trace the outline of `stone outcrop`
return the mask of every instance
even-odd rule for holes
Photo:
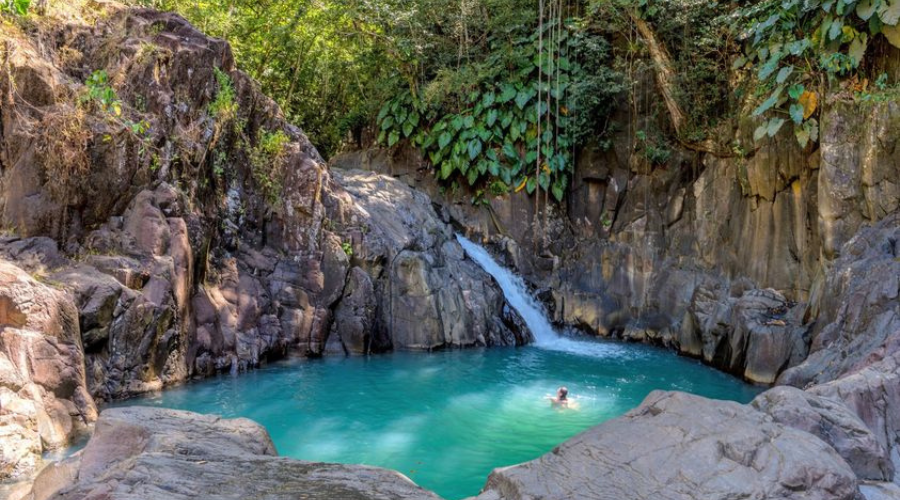
[[[892,481],[894,473],[893,465],[884,445],[886,439],[879,440],[875,433],[849,408],[841,402],[787,386],[780,386],[767,391],[756,398],[750,405],[756,409],[768,414],[777,422],[815,435],[834,448],[849,465],[860,479],[878,481]]]
[[[96,419],[97,411],[86,385],[83,350],[78,321],[78,312],[71,298],[62,292],[38,282],[23,270],[4,260],[0,260],[0,480],[29,475],[39,465],[43,451],[63,446]]]
[[[11,24],[3,30],[5,67],[0,82],[0,255],[71,295],[60,317],[67,322],[64,334],[26,328],[16,323],[5,326],[3,344],[14,370],[3,364],[4,385],[20,404],[4,392],[2,410],[16,430],[6,434],[23,453],[4,451],[3,468],[30,467],[35,450],[62,444],[92,417],[94,401],[122,398],[223,371],[240,372],[295,352],[308,356],[478,345],[517,345],[531,337],[506,304],[498,286],[460,250],[448,225],[435,214],[428,199],[389,179],[349,179],[355,191],[345,191],[301,130],[287,122],[277,105],[244,73],[236,69],[230,46],[225,41],[206,36],[176,14],[100,1],[71,6],[53,5],[28,32]],[[59,379],[32,383],[21,352],[37,353],[57,349]],[[86,96],[88,77],[102,71],[108,76],[106,84],[121,106],[121,113],[112,113]],[[271,152],[260,146],[262,139],[274,137],[280,150]],[[366,191],[378,187],[396,198]],[[33,429],[55,422],[38,436]]]
[[[854,500],[858,494],[857,478],[845,461],[828,445],[811,434],[776,423],[767,415],[736,403],[710,400],[682,393],[657,392],[650,394],[640,406],[620,418],[606,422],[579,435],[532,462],[496,470],[491,475],[479,500],[550,500],[571,498],[613,500],[648,498],[668,499],[759,498]]]
[[[806,327],[802,324],[803,306],[789,303],[782,294],[770,289],[765,290],[753,289],[742,292],[739,297],[722,296],[722,290],[711,290],[702,286],[696,289],[689,308],[682,323],[678,343],[681,352],[701,358],[710,365],[735,374],[753,382],[771,384],[785,368],[798,364],[806,358],[807,348]]]
[[[365,319],[378,325],[373,342],[377,347],[378,338],[390,338],[395,349],[431,349],[446,346],[491,345],[522,345],[532,340],[528,332],[520,330],[521,321],[510,320],[508,316],[517,314],[507,307],[502,292],[489,276],[473,261],[466,257],[451,228],[437,217],[428,197],[389,177],[358,171],[334,171],[333,176],[353,200],[343,205],[352,208],[340,218],[361,228],[351,234],[354,261],[359,261],[359,270],[351,283],[356,288],[373,289],[378,303],[367,306],[359,303],[363,298],[348,296],[352,310],[376,309],[376,317]],[[359,353],[366,352],[366,342],[352,341],[343,344],[346,351]],[[336,322],[336,332],[343,341],[342,322]],[[337,311],[346,311],[342,303]]]
[[[841,248],[840,256],[819,283],[812,301],[810,314],[815,318],[809,357],[800,365],[784,373],[779,379],[779,383],[801,386],[831,381],[900,352],[900,253],[900,213],[895,213],[873,226],[863,228]]]
[[[31,491],[22,492],[22,498],[66,500],[89,498],[163,500],[192,499],[201,494],[206,498],[240,498],[275,499],[291,498],[365,500],[440,499],[399,473],[373,467],[298,461],[279,457],[266,430],[248,419],[230,420],[180,411],[143,407],[127,407],[104,411],[97,422],[95,432],[85,448],[76,455],[43,471],[36,479]]]
[[[522,191],[491,198],[476,207],[467,202],[472,193],[441,190],[424,158],[411,149],[349,151],[333,159],[333,166],[366,169],[392,175],[429,194],[442,212],[472,235],[492,243],[492,250],[542,293],[556,323],[573,326],[592,335],[615,336],[669,346],[756,382],[769,383],[834,337],[834,331],[821,332],[828,324],[839,309],[833,298],[825,299],[840,278],[824,281],[833,265],[846,267],[862,253],[844,246],[860,229],[890,218],[900,209],[900,176],[896,167],[900,106],[896,102],[862,103],[836,101],[827,108],[818,150],[802,150],[789,132],[756,144],[751,138],[756,124],[747,119],[735,126],[733,143],[753,150],[733,158],[716,158],[675,150],[667,165],[654,167],[641,160],[627,133],[613,136],[608,150],[585,148],[577,159],[565,204],[551,204],[541,235],[534,236],[535,201]],[[791,310],[789,315],[775,315],[732,307],[746,292],[749,297],[767,295]],[[794,376],[808,383],[813,371],[800,377],[801,367]],[[846,250],[857,256],[838,263]],[[826,373],[821,380],[833,379],[838,373]]]

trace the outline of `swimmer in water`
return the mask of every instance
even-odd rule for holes
[[[572,402],[568,397],[568,390],[564,385],[558,389],[556,397],[548,396],[548,398],[551,402],[554,407],[566,408],[570,407],[570,403]]]

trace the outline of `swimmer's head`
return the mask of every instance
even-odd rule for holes
[[[564,386],[563,386],[558,389],[557,394],[559,399],[561,400],[565,400],[567,399],[568,389]]]

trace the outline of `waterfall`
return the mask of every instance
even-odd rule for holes
[[[588,340],[576,340],[561,336],[550,323],[544,310],[529,291],[522,278],[497,263],[487,250],[457,233],[457,240],[469,256],[497,281],[507,301],[521,316],[535,338],[535,346],[545,349],[595,357],[605,357],[624,354],[628,352],[623,346],[607,342],[599,342]]]

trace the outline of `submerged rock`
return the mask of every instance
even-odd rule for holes
[[[90,498],[149,500],[230,499],[252,498],[261,500],[295,498],[327,500],[441,500],[437,496],[419,487],[400,473],[374,467],[300,461],[279,457],[266,430],[249,419],[227,419],[181,411],[144,407],[127,407],[106,410],[100,415],[94,434],[83,451],[50,469],[46,469],[35,480],[32,492],[36,499],[72,500]]]
[[[802,500],[853,500],[858,496],[857,478],[845,461],[828,445],[811,434],[779,424],[763,413],[738,403],[711,400],[682,393],[657,391],[650,394],[640,406],[620,418],[608,421],[573,438],[536,460],[519,465],[494,470],[478,500],[561,500],[565,499],[628,500],[632,499],[699,500],[726,498],[777,498]]]

